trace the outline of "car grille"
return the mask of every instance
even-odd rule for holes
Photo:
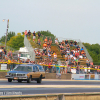
[[[26,76],[24,75],[26,74],[18,74],[14,73],[10,73],[8,74],[14,77]]]

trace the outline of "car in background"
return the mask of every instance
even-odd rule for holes
[[[7,75],[5,76],[8,80],[8,82],[12,82],[12,80],[17,80],[18,82],[27,81],[27,83],[29,83],[34,80],[38,82],[36,83],[41,83],[42,79],[45,78],[45,72],[42,66],[37,64],[19,64],[21,65],[16,65],[14,69],[11,71],[7,72]]]

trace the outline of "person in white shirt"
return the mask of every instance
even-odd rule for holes
[[[56,37],[55,43],[58,45],[59,44],[57,39]]]

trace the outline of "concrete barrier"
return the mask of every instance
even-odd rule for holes
[[[6,72],[0,72],[0,79],[4,79],[6,74],[8,73]]]
[[[60,74],[60,77],[59,74],[55,73],[46,73],[45,76],[46,79],[66,79],[70,80],[71,78],[71,74]],[[6,74],[6,72],[0,72],[0,79],[4,79]]]

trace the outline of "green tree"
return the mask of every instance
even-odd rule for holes
[[[24,36],[20,34],[22,33],[17,33],[17,35],[10,38],[10,39],[7,43],[7,45],[17,50],[21,47],[25,46],[24,45]]]
[[[100,45],[98,44],[94,44],[90,45],[89,43],[83,43],[86,48],[88,51],[93,60],[93,63],[97,65],[98,64],[100,64]]]
[[[15,36],[15,32],[9,32],[7,36],[7,41],[9,41],[11,37]],[[5,35],[1,37],[0,42],[5,42],[6,36]]]
[[[41,31],[36,32],[38,35],[39,32],[43,35],[42,39],[44,40],[47,36],[48,39],[51,38],[53,43],[54,43],[55,39],[54,33],[53,35],[50,31],[46,30],[48,31]]]

